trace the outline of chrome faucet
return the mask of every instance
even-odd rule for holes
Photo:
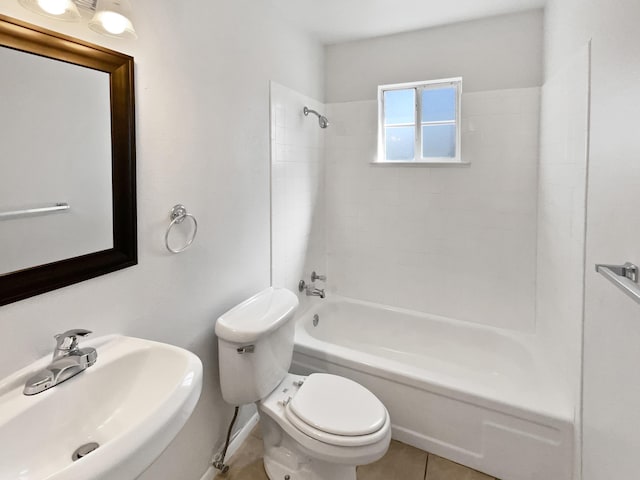
[[[325,296],[325,290],[310,286],[306,286],[306,295],[309,296],[317,296],[324,300]]]
[[[75,329],[55,336],[57,344],[53,354],[52,362],[46,367],[28,379],[25,385],[23,393],[28,396],[37,394],[49,389],[63,382],[94,365],[97,359],[97,351],[93,348],[78,349],[78,337],[84,337],[93,332],[81,329]]]
[[[307,296],[317,296],[323,299],[325,298],[325,290],[317,288],[313,285],[307,285],[304,280],[300,280],[298,286],[299,292],[305,292]]]
[[[298,287],[299,293],[305,291],[306,296],[317,296],[323,299],[325,298],[325,290],[323,289],[316,288],[314,284],[316,280],[326,282],[326,275],[320,275],[313,271],[311,275],[311,285],[306,284],[305,280],[300,280]]]

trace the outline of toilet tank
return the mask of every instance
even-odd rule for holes
[[[270,287],[257,294],[233,308],[218,318],[214,331],[218,337],[220,379],[222,394],[225,401],[233,405],[241,405],[256,402],[271,393],[287,374],[292,361],[295,327],[293,319],[298,306],[297,296],[287,289]]]

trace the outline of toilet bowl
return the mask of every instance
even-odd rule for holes
[[[385,407],[374,395],[358,384],[342,377],[325,374],[313,374],[308,377],[289,374],[271,395],[257,403],[260,417],[265,448],[264,464],[270,479],[282,479],[288,474],[291,479],[315,480],[320,479],[349,480],[355,479],[356,466],[373,462],[381,458],[387,451],[391,437],[390,418]],[[317,395],[319,389],[325,389],[325,395]],[[332,401],[326,402],[326,396],[333,396]]]
[[[265,452],[264,465],[270,480],[356,480],[356,466],[376,461],[386,453],[391,439],[391,423],[387,410],[376,396],[358,383],[343,377],[321,373],[301,376],[288,373],[292,358],[294,341],[293,317],[298,305],[297,296],[288,290],[271,287],[245,301],[220,317],[216,324],[219,346],[220,375],[223,398],[233,406],[256,402],[260,419]]]

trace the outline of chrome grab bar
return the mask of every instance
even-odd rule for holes
[[[596,264],[596,271],[602,275],[610,281],[627,295],[638,303],[640,304],[640,286],[638,286],[638,267],[630,262],[628,262],[623,265],[616,265]]]

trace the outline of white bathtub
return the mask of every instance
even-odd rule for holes
[[[542,354],[537,352],[532,336],[354,300],[335,297],[318,301],[297,319],[293,372],[303,374],[319,371],[333,373],[354,379],[374,392],[386,405],[391,415],[394,438],[505,480],[571,480],[573,465],[573,408],[570,398],[545,364]],[[318,326],[313,325],[314,314],[319,316]]]

